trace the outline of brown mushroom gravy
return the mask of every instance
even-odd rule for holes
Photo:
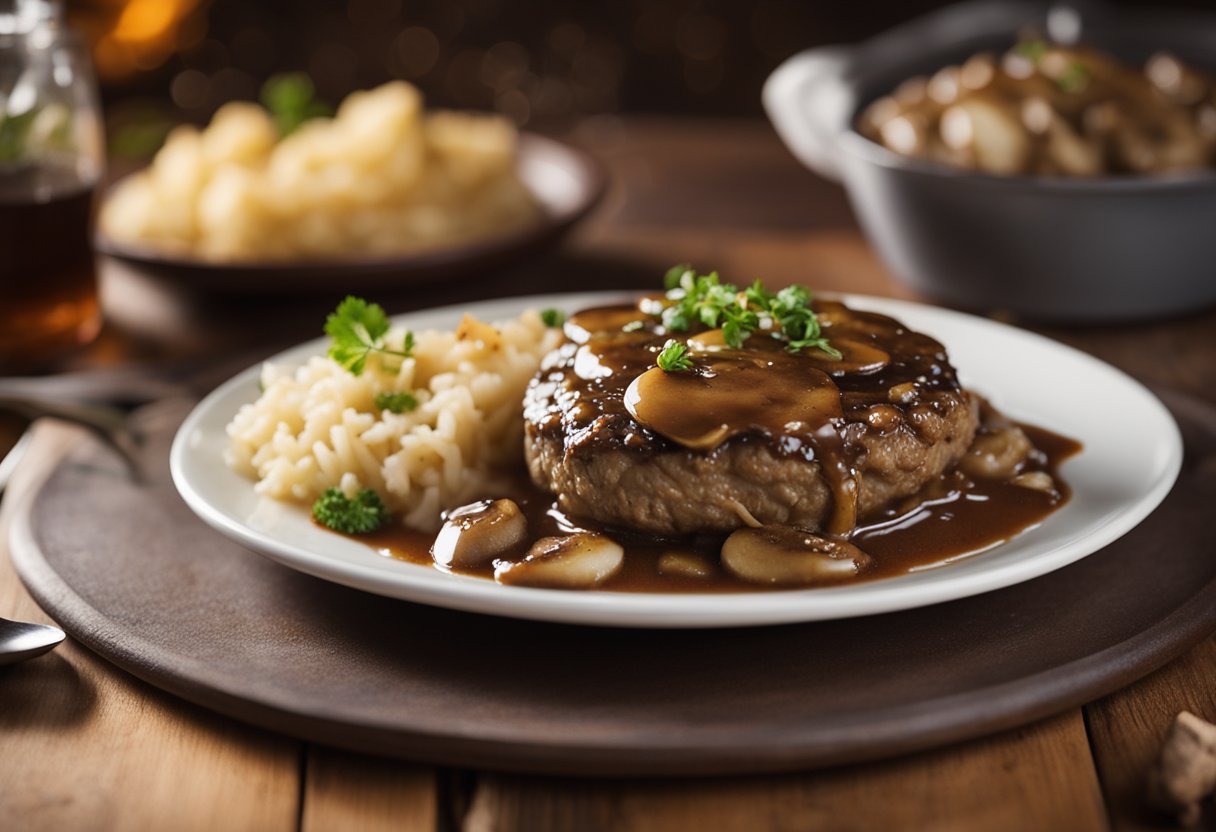
[[[1093,48],[1055,44],[1035,38],[1025,39],[1003,55],[985,52],[975,55],[961,65],[945,67],[932,76],[911,78],[890,94],[871,103],[858,118],[858,131],[899,154],[1002,175],[1095,176],[1113,174],[1157,174],[1205,169],[1216,165],[1216,79],[1163,52],[1152,57],[1140,72]]]
[[[568,451],[587,443],[611,443],[614,450],[637,454],[637,460],[671,450],[712,456],[735,443],[764,442],[780,456],[814,462],[831,495],[821,530],[771,526],[773,540],[802,536],[834,571],[829,583],[890,577],[937,565],[993,547],[1038,524],[1070,497],[1057,466],[1081,448],[1078,443],[1037,427],[1014,424],[961,388],[940,344],[886,316],[851,309],[831,301],[816,301],[813,308],[839,359],[818,348],[793,352],[763,324],[738,348],[730,348],[719,330],[696,327],[681,333],[667,331],[644,299],[639,305],[583,310],[566,321],[566,358],[573,371],[564,374],[550,412],[525,414],[535,424],[560,431]],[[656,592],[722,592],[791,587],[791,581],[742,578],[740,569],[723,567],[722,551],[730,529],[690,534],[654,534],[569,514],[522,469],[503,473],[499,487],[485,502],[450,513],[440,538],[396,525],[358,538],[392,558],[500,581],[523,561],[572,534],[600,535],[623,559],[595,589]],[[979,430],[963,460],[917,490],[860,511],[859,460],[866,454],[865,438],[903,430],[915,435],[923,413],[935,406],[934,390],[979,407]],[[679,373],[656,368],[656,356],[670,338],[687,345],[692,365]],[[480,517],[501,543],[458,550],[455,535]],[[605,417],[624,421],[629,431],[597,431]],[[741,527],[756,526],[743,510]]]

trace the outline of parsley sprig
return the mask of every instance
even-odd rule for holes
[[[1069,65],[1055,80],[1062,92],[1069,93],[1080,92],[1088,85],[1091,73],[1084,62],[1073,60]]]
[[[1016,44],[1013,49],[1014,53],[1037,65],[1039,61],[1045,55],[1049,48],[1048,42],[1041,38],[1025,39]]]
[[[408,392],[381,392],[375,397],[374,404],[377,410],[386,411],[398,414],[415,410],[418,405],[418,400],[414,395]]]
[[[1063,71],[1055,75],[1053,79],[1061,91],[1065,93],[1074,93],[1079,92],[1087,86],[1091,77],[1090,69],[1085,63],[1079,60],[1071,60]],[[1051,48],[1047,41],[1040,38],[1033,38],[1020,41],[1012,51],[1037,67],[1042,67],[1041,62]]]
[[[658,355],[656,361],[658,368],[668,373],[689,371],[694,364],[689,356],[689,348],[686,344],[669,338]]]
[[[315,502],[312,509],[312,515],[317,522],[333,530],[347,534],[367,534],[377,530],[390,520],[388,509],[376,492],[365,488],[358,491],[353,498],[347,498],[341,490],[331,486]]]
[[[565,313],[558,309],[554,308],[546,308],[539,313],[543,324],[549,328],[561,328],[566,319]]]
[[[388,318],[381,306],[349,295],[326,320],[324,330],[334,341],[327,352],[330,357],[354,375],[361,375],[371,354],[376,353],[401,357],[411,357],[414,345],[413,334],[407,331],[404,336],[402,349],[396,350],[387,346],[384,339],[391,327]]]
[[[260,97],[263,104],[269,112],[281,136],[286,136],[296,131],[304,122],[316,118],[333,116],[333,109],[315,97],[315,88],[312,80],[306,73],[282,73],[272,77],[263,85]]]
[[[699,276],[689,265],[678,265],[669,270],[665,277],[666,299],[671,302],[661,313],[662,324],[669,331],[684,332],[696,323],[722,330],[724,342],[733,349],[740,349],[749,336],[763,328],[771,330],[772,337],[786,340],[789,352],[817,349],[838,361],[843,355],[830,345],[811,306],[811,292],[803,286],[793,285],[772,293],[758,280],[744,291],[731,284],[721,282],[717,272]]]

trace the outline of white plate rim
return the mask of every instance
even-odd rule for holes
[[[1132,502],[1112,508],[1105,521],[1030,547],[1032,552],[1000,561],[989,553],[925,572],[840,587],[760,591],[752,593],[640,593],[553,590],[499,585],[484,579],[448,574],[432,568],[389,560],[365,544],[315,529],[303,507],[284,507],[299,514],[299,526],[334,539],[320,551],[265,533],[235,513],[231,501],[253,495],[253,483],[229,470],[218,455],[204,456],[195,449],[222,440],[223,429],[240,403],[252,400],[263,361],[243,371],[214,390],[193,409],[176,433],[170,452],[171,479],[187,506],[208,525],[244,546],[289,567],[326,580],[389,597],[470,612],[571,624],[622,627],[696,628],[770,625],[871,615],[931,605],[996,590],[1039,577],[1101,550],[1135,527],[1157,507],[1173,486],[1182,465],[1182,439],[1175,420],[1158,398],[1131,376],[1085,353],[1028,331],[952,310],[904,300],[845,294],[835,295],[851,305],[891,315],[950,344],[923,321],[938,321],[938,329],[982,330],[991,340],[1049,352],[1059,364],[1081,367],[1100,378],[1104,387],[1117,390],[1125,407],[1132,403],[1152,424],[1151,475]],[[418,328],[454,324],[466,311],[496,321],[528,308],[560,307],[568,310],[635,296],[636,292],[610,292],[536,295],[457,304],[395,316],[395,322]],[[1030,534],[1041,538],[1065,527],[1059,520],[1079,499],[1075,486],[1073,500],[1036,529],[999,548],[1004,552],[1022,545]],[[319,337],[265,360],[292,362],[324,351],[325,339]],[[205,475],[245,483],[248,495],[235,495],[199,479]],[[1092,450],[1085,450],[1062,468],[1065,479],[1071,481],[1070,470]],[[1034,415],[1013,411],[996,402],[1016,419]],[[993,385],[972,384],[989,395]],[[956,366],[964,363],[951,351]]]

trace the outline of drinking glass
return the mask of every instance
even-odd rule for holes
[[[96,83],[83,44],[64,24],[60,4],[51,0],[0,0],[0,374],[42,368],[96,336],[101,322],[91,230],[94,199],[105,161]]]

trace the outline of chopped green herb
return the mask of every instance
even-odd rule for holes
[[[668,339],[657,358],[656,363],[659,369],[669,373],[687,371],[692,368],[693,362],[688,355],[689,349],[687,345],[673,339]]]
[[[700,277],[689,267],[677,266],[667,272],[665,283],[668,287],[666,297],[670,304],[661,311],[661,322],[668,331],[677,332],[687,331],[695,324],[721,329],[724,342],[733,349],[740,349],[751,334],[764,327],[773,327],[776,337],[786,340],[790,351],[816,348],[837,359],[842,356],[822,334],[819,322],[811,306],[811,292],[804,287],[793,285],[772,293],[758,280],[741,293],[735,285],[722,283],[716,271]]]
[[[1013,51],[1020,56],[1025,58],[1034,64],[1037,64],[1047,51],[1048,45],[1045,40],[1036,38],[1022,41],[1015,46]]]
[[[138,160],[150,159],[161,147],[176,123],[154,109],[133,113],[128,122],[118,124],[107,140],[107,150],[110,155],[125,159]]]
[[[369,355],[374,352],[408,358],[412,353],[414,342],[412,333],[406,331],[401,350],[390,349],[383,341],[391,325],[381,306],[349,295],[327,318],[323,331],[334,340],[328,351],[329,356],[354,375],[361,375]]]
[[[374,403],[377,410],[386,410],[396,414],[412,411],[418,406],[418,399],[409,392],[382,392],[376,396]]]
[[[541,319],[545,326],[551,328],[560,328],[565,321],[566,317],[565,313],[560,310],[553,308],[541,310],[540,315]]]
[[[38,116],[39,110],[35,108],[22,113],[14,115],[0,114],[0,161],[11,162],[23,158],[29,150],[29,136],[34,119]]]
[[[683,277],[687,274],[692,275],[692,267],[687,264],[679,264],[670,268],[666,273],[664,279],[664,288],[669,291],[679,286]]]
[[[1073,93],[1081,91],[1088,84],[1090,77],[1090,72],[1087,66],[1079,61],[1073,61],[1064,72],[1055,79],[1058,86],[1064,93]]]
[[[329,106],[315,98],[315,87],[311,78],[306,73],[286,73],[273,76],[262,86],[260,99],[269,112],[281,136],[289,135],[307,121],[315,118],[331,116],[333,112]]]
[[[643,321],[639,320],[635,320],[627,323],[621,327],[622,332],[634,332],[642,329],[644,325]]]
[[[378,494],[370,489],[360,489],[353,499],[346,497],[340,489],[333,486],[324,492],[313,505],[312,516],[319,523],[336,531],[347,534],[366,534],[377,530],[389,520],[389,513]]]

